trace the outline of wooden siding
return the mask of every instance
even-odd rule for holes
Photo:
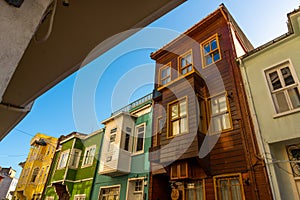
[[[253,126],[248,111],[247,101],[246,101],[239,69],[235,61],[236,56],[233,43],[230,29],[228,23],[220,11],[201,25],[193,27],[193,31],[189,31],[189,35],[193,40],[182,37],[169,45],[167,45],[166,50],[160,50],[151,57],[156,60],[156,73],[155,82],[159,82],[158,78],[159,68],[170,62],[172,70],[171,74],[172,81],[162,88],[159,84],[155,84],[155,89],[161,93],[161,98],[154,99],[153,122],[153,137],[152,146],[160,149],[158,158],[152,160],[166,165],[175,160],[186,160],[189,164],[189,177],[180,181],[185,181],[193,179],[205,179],[205,187],[206,199],[215,199],[215,195],[213,177],[217,175],[232,174],[241,174],[244,193],[246,199],[271,199],[270,188],[263,163],[259,156],[257,145],[253,135]],[[199,102],[202,98],[207,101],[209,98],[223,92],[227,95],[230,112],[232,128],[222,132],[216,144],[212,150],[205,158],[199,159],[198,154],[206,133],[198,131],[199,115]],[[168,113],[163,113],[168,111],[168,103],[186,96],[188,99],[188,117],[189,133],[180,135],[173,138],[168,138],[167,133]],[[203,68],[201,54],[201,43],[214,35],[217,35],[220,47],[221,59],[214,64]],[[178,68],[178,57],[188,51],[192,51],[194,72],[191,73],[183,78],[179,77]],[[149,192],[157,198],[160,196],[153,193],[161,194],[161,191],[156,187],[159,176],[170,176],[170,165],[166,167],[167,173],[164,175],[157,175],[151,179],[153,184],[153,191]],[[166,123],[159,135],[157,127],[158,117],[166,117]],[[206,120],[204,120],[207,126],[210,118],[209,109],[205,108]]]

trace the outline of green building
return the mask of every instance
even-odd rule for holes
[[[300,50],[300,8],[288,14],[288,32],[285,34],[255,49],[251,52],[241,57],[239,60],[250,109],[255,128],[255,133],[262,155],[266,163],[267,170],[272,189],[274,199],[300,199],[300,126],[299,122],[300,116],[300,84],[299,80],[300,76],[300,58],[299,54]]]
[[[152,93],[144,97],[113,113],[111,117],[102,122],[105,126],[105,130],[99,163],[92,190],[91,199],[108,200],[123,200],[128,199],[133,200],[148,199],[149,170],[150,166],[148,156],[149,156],[148,151],[151,145],[152,115]]]
[[[51,167],[51,170],[48,177],[47,185],[44,191],[44,199],[49,200],[70,200],[81,200],[90,199],[90,195],[92,187],[94,175],[95,175],[97,163],[99,156],[98,152],[100,151],[104,130],[102,129],[87,135],[75,132],[74,132],[66,136],[62,136],[57,150],[56,151]]]

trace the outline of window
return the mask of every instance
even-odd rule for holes
[[[241,177],[240,175],[236,175],[234,176],[224,176],[214,177],[214,181],[216,192],[216,200],[221,200],[225,199],[228,200],[244,200],[243,194],[243,190],[242,186]]]
[[[268,82],[273,101],[276,111],[276,113],[280,113],[288,111],[293,110],[300,107],[299,83],[299,82],[292,72],[292,70],[291,66],[289,62],[284,62],[284,63],[270,70],[266,71],[266,75]]]
[[[30,182],[33,183],[34,183],[36,179],[39,172],[39,168],[38,167],[33,170]]]
[[[177,179],[181,179],[189,177],[188,176],[188,166],[187,162],[179,162],[181,163],[172,164],[171,167],[171,180]]]
[[[78,195],[74,195],[74,200],[85,200],[86,199],[86,195],[84,194],[76,194]]]
[[[93,162],[95,154],[96,149],[96,145],[92,145],[94,146],[87,147],[84,154],[82,166],[85,167],[83,166],[88,166],[93,164]]]
[[[141,178],[137,179],[129,179],[127,187],[127,198],[125,199],[136,200],[141,200],[143,199],[144,183],[144,178]]]
[[[294,177],[300,177],[300,146],[299,144],[297,145],[292,145],[287,147],[287,150],[290,163]]]
[[[62,152],[60,158],[58,166],[58,169],[61,169],[66,167],[69,155],[69,150]]]
[[[116,134],[112,134],[114,135],[110,135],[110,139],[108,148],[108,152],[109,152],[113,151],[115,139],[116,139]]]
[[[101,188],[100,189],[99,200],[119,200],[120,196],[120,186],[115,187]]]
[[[81,154],[81,150],[77,149],[73,149],[72,152],[70,160],[69,165],[71,168],[77,168],[79,163],[79,161]]]
[[[143,152],[144,148],[144,144],[145,132],[145,124],[143,124],[136,127],[136,131],[134,139],[134,152],[136,153]]]
[[[219,43],[218,39],[217,34],[210,38],[206,41],[201,44],[202,55],[203,67],[205,67],[211,64],[216,62],[221,59],[221,57]]]
[[[204,184],[204,180],[199,181],[186,183],[185,190],[185,199],[188,200],[203,200],[205,199]]]
[[[210,106],[211,116],[209,130],[211,134],[219,133],[226,130],[231,129],[232,125],[231,126],[231,121],[230,114],[228,106],[228,102],[226,94],[222,94],[211,98],[209,102],[210,102]]]
[[[171,81],[171,65],[169,62],[169,64],[164,66],[161,68],[160,69],[159,84],[162,85],[160,86],[165,85]]]
[[[187,98],[182,99],[174,103],[172,103],[168,105],[169,115],[169,126],[168,137],[170,137],[175,136],[180,134],[185,133],[188,131],[188,127],[187,110]]]
[[[125,132],[122,132],[122,146],[121,144],[122,149],[124,149],[126,151],[131,151],[131,135],[132,129],[130,127],[126,127],[125,130]]]
[[[192,71],[193,67],[192,57],[192,53],[191,51],[179,57],[179,70],[180,74],[184,75],[185,74],[191,71]]]

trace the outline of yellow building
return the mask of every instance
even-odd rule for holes
[[[37,200],[41,199],[42,194],[47,178],[48,173],[50,169],[50,167],[56,148],[58,139],[53,137],[38,133],[32,139],[30,143],[31,147],[27,158],[25,162],[21,164],[23,168],[14,195],[15,199],[26,200]]]

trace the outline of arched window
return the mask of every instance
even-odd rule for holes
[[[34,169],[32,174],[31,181],[32,183],[35,182],[37,176],[39,172],[39,168],[38,167]]]

